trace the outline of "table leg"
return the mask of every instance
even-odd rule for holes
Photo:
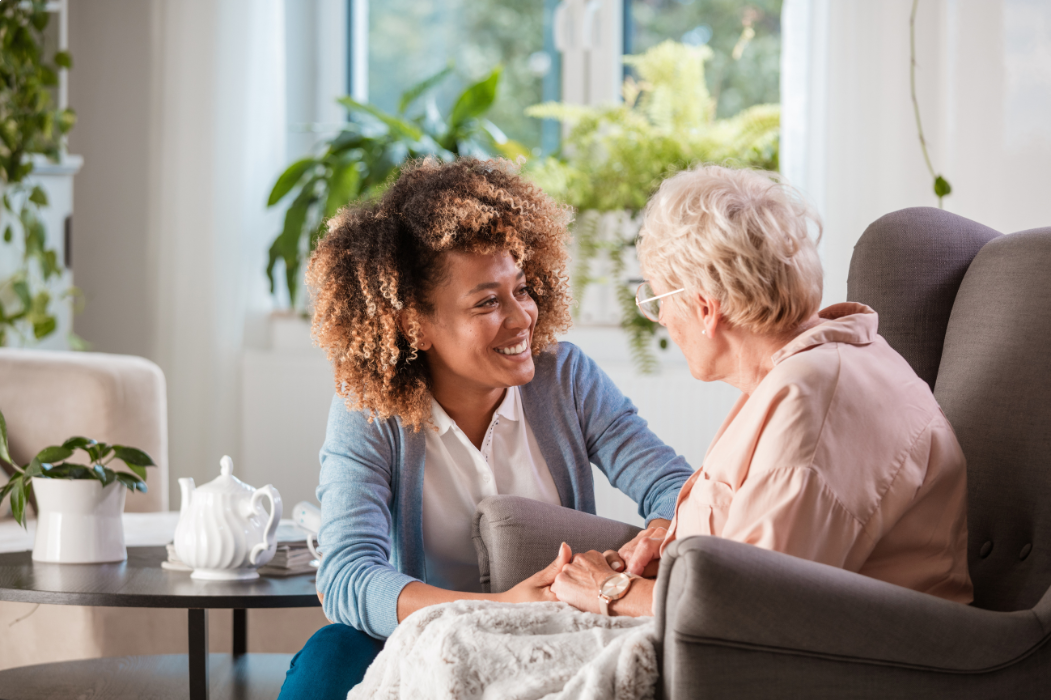
[[[189,655],[189,672],[190,700],[207,700],[209,688],[208,681],[208,642],[207,609],[188,609]]]
[[[247,617],[245,609],[233,609],[233,655],[236,656],[244,655],[247,651]]]

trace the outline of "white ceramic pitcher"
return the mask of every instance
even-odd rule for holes
[[[207,484],[196,488],[192,478],[179,479],[182,501],[179,521],[175,533],[175,550],[180,560],[193,569],[192,578],[210,580],[245,580],[258,578],[257,568],[269,562],[275,554],[277,543],[276,533],[282,514],[282,500],[276,488],[270,485],[255,489],[232,476],[232,459],[225,455],[221,461],[221,475]],[[269,516],[261,504],[264,499],[270,500]]]

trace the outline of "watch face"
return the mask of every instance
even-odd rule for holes
[[[612,600],[616,600],[626,592],[631,582],[630,577],[623,573],[619,573],[611,576],[604,581],[600,588],[600,593]]]

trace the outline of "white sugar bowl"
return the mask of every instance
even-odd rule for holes
[[[279,492],[271,484],[255,490],[232,475],[232,459],[225,455],[221,461],[221,475],[202,487],[196,487],[192,478],[179,478],[182,502],[174,541],[176,553],[180,560],[193,569],[192,578],[208,580],[246,580],[258,578],[257,568],[269,562],[276,552],[277,542],[276,532],[282,515],[282,502]],[[270,514],[263,509],[263,499],[270,501]]]

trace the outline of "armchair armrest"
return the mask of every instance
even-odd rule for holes
[[[673,543],[665,552],[653,601],[667,674],[676,664],[691,658],[690,645],[735,647],[765,652],[951,673],[978,673],[1006,667],[1030,655],[1051,636],[1051,592],[1034,609],[1008,613],[988,611],[956,603],[828,566],[716,537],[692,537]]]
[[[473,525],[473,539],[478,556],[482,587],[485,592],[504,592],[549,564],[557,557],[559,545],[565,541],[576,553],[591,550],[617,549],[636,535],[641,529],[631,525],[562,507],[514,496],[492,496],[482,501],[477,508]]]

